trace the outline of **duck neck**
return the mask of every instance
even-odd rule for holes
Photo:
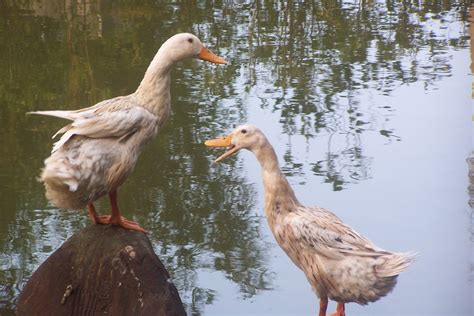
[[[170,74],[171,68],[174,63],[163,47],[161,47],[150,64],[140,84],[135,93],[135,95],[139,100],[140,105],[152,113],[158,116],[160,120],[160,123],[164,123],[169,116],[170,110]]]
[[[277,157],[273,148],[267,140],[266,143],[258,148],[254,152],[262,168],[262,175],[265,192],[265,212],[269,221],[274,221],[278,216],[291,211],[295,207],[299,205],[299,203],[290,185],[285,176],[280,169]]]

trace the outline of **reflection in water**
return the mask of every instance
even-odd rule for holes
[[[164,199],[160,201],[154,213],[149,213],[146,221],[155,233],[152,236],[156,249],[169,269],[186,303],[192,302],[193,312],[196,306],[205,302],[212,303],[215,295],[211,288],[196,288],[197,284],[205,284],[205,280],[198,280],[198,270],[222,271],[227,278],[237,283],[244,296],[253,296],[257,291],[270,288],[270,275],[267,271],[265,259],[268,255],[263,244],[260,231],[261,219],[251,212],[253,203],[254,193],[249,186],[241,187],[243,179],[239,177],[226,178],[223,171],[211,170],[207,172],[214,176],[195,174],[181,178],[176,175],[189,173],[189,164],[183,163],[172,170],[167,169],[154,175],[164,179],[169,179],[167,184],[162,186]],[[219,189],[223,186],[227,188],[225,192]],[[182,193],[175,188],[185,188]],[[210,196],[208,192],[216,192]]]
[[[468,169],[469,187],[468,185],[469,200],[469,204],[471,212],[470,213],[470,234],[471,242],[474,242],[474,156],[472,152],[471,154],[467,159]],[[470,270],[470,282],[474,281],[474,263],[471,257]],[[471,248],[472,250],[472,246],[471,244]]]
[[[452,28],[466,17],[467,6],[443,4],[433,5],[393,1],[339,2],[322,1],[318,2],[258,3],[245,8],[252,10],[249,37],[250,50],[248,58],[249,65],[259,65],[243,76],[250,78],[247,89],[253,94],[266,99],[261,105],[279,113],[284,132],[289,135],[303,135],[308,138],[316,136],[330,135],[326,158],[313,163],[314,173],[325,177],[325,181],[333,184],[334,190],[341,190],[344,183],[367,179],[371,159],[364,154],[364,132],[376,132],[390,140],[400,140],[388,121],[394,110],[389,104],[374,105],[369,100],[362,102],[359,98],[361,92],[369,90],[388,95],[396,87],[418,81],[424,82],[426,89],[435,88],[435,82],[450,74],[448,46],[463,46],[467,44],[467,37],[462,27]],[[294,165],[285,157],[286,167],[293,170]]]
[[[347,182],[362,180],[369,178],[369,173],[371,158],[363,155],[362,151],[361,140],[357,135],[351,135],[355,138],[352,144],[355,144],[351,147],[349,146],[338,151],[332,152],[330,146],[332,137],[330,137],[328,152],[325,160],[318,161],[312,164],[312,169],[314,173],[325,177],[325,183],[332,183],[333,190],[338,191],[343,189],[343,185]]]
[[[470,225],[471,241],[474,242],[474,151],[471,151],[471,155],[467,158],[468,168],[468,174],[469,184],[468,188],[469,198],[469,205],[471,210],[470,215]],[[474,4],[471,4],[469,11],[469,20],[470,48],[471,62],[470,66],[471,76],[474,75],[474,10]],[[471,277],[471,281],[474,281],[474,258],[471,258],[471,269],[470,273]],[[471,136],[474,135],[474,128],[473,124],[474,118],[474,113],[471,113]],[[472,81],[471,89],[471,99],[474,99],[474,81]],[[471,137],[471,147],[473,147],[474,145]],[[474,288],[471,290],[474,291]]]
[[[474,208],[474,155],[473,157],[471,153],[471,156],[467,158],[468,167],[469,172],[468,176],[469,180],[469,185],[468,189],[469,195],[469,205],[473,210]],[[471,214],[471,218],[473,216],[472,212]],[[472,233],[474,234],[474,230]]]
[[[37,267],[38,263],[42,262],[47,258],[49,254],[60,246],[64,240],[80,227],[84,226],[85,218],[72,211],[61,211],[50,209],[45,209],[41,210],[18,210],[14,224],[9,225],[7,235],[2,246],[2,251],[0,254],[0,278],[1,282],[0,291],[0,308],[3,305],[7,307],[12,303],[10,300],[17,296],[31,275],[32,271]]]
[[[172,75],[173,116],[158,139],[145,150],[134,174],[122,188],[120,205],[150,232],[156,250],[170,271],[190,314],[200,314],[219,297],[212,284],[207,284],[205,274],[217,271],[237,285],[244,299],[272,287],[269,250],[260,228],[265,222],[255,209],[255,189],[247,181],[239,161],[213,168],[210,162],[213,156],[200,145],[203,140],[228,131],[234,126],[247,120],[249,107],[258,106],[279,124],[288,141],[284,156],[284,172],[304,179],[305,172],[292,143],[293,136],[302,135],[307,139],[327,139],[323,158],[310,160],[311,171],[339,191],[352,183],[370,178],[373,158],[365,151],[367,136],[382,138],[388,144],[400,140],[391,122],[396,110],[389,104],[377,104],[361,95],[389,94],[400,85],[423,82],[426,90],[436,89],[436,82],[451,74],[451,48],[466,48],[468,38],[464,30],[468,8],[465,2],[333,1],[289,2],[248,1],[215,3],[209,2],[162,4],[156,1],[20,1],[0,2],[0,114],[0,275],[0,314],[12,311],[15,297],[33,270],[70,235],[88,223],[85,212],[59,211],[47,207],[43,189],[35,180],[51,146],[50,135],[64,123],[56,119],[26,117],[25,112],[37,109],[80,108],[114,96],[130,93],[136,88],[149,62],[161,43],[176,32],[191,31],[222,56],[231,61],[230,65],[220,68],[197,62],[187,62],[176,67]],[[109,207],[105,202],[99,208]]]

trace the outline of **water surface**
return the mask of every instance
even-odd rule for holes
[[[145,149],[134,173],[120,191],[120,202],[124,215],[139,222],[149,232],[157,253],[168,268],[190,315],[274,314],[287,315],[315,315],[318,302],[302,274],[275,243],[263,215],[263,191],[257,162],[247,151],[216,166],[211,162],[219,153],[205,148],[201,142],[228,132],[237,124],[249,122],[259,125],[274,145],[282,167],[303,204],[329,207],[345,221],[383,248],[399,251],[419,251],[419,259],[400,279],[393,293],[378,302],[365,307],[349,304],[349,315],[471,315],[473,300],[471,266],[471,211],[468,205],[468,166],[465,161],[471,150],[471,128],[468,13],[470,9],[464,1],[409,2],[387,1],[323,1],[279,3],[259,1],[179,3],[163,4],[156,1],[5,1],[0,4],[0,211],[0,315],[13,315],[15,299],[34,269],[67,238],[89,223],[85,212],[59,210],[47,204],[43,188],[36,179],[52,145],[51,135],[65,123],[58,119],[26,116],[27,111],[43,109],[78,109],[111,97],[133,92],[160,44],[176,32],[189,31],[197,34],[208,47],[231,62],[223,67],[190,60],[177,65],[172,74],[172,118],[156,140]],[[107,214],[107,200],[100,201],[97,208]]]

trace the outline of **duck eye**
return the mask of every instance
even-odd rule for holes
[[[247,132],[247,130],[246,129],[242,129],[241,132],[242,134],[246,134]]]
[[[190,37],[187,41],[190,43],[193,43],[193,39],[191,38]]]

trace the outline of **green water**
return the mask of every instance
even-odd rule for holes
[[[65,123],[59,119],[24,115],[31,110],[78,109],[115,96],[133,93],[160,44],[177,32],[193,32],[211,49],[231,63],[222,67],[192,60],[181,63],[172,71],[172,117],[157,139],[144,150],[134,173],[118,193],[124,216],[135,220],[148,230],[156,251],[169,270],[190,315],[275,314],[316,314],[317,301],[304,277],[276,245],[263,215],[263,194],[258,166],[250,154],[244,153],[217,166],[211,162],[219,153],[204,147],[203,141],[229,132],[236,125],[249,121],[261,127],[275,146],[282,168],[304,204],[326,206],[382,247],[399,251],[414,250],[422,254],[416,264],[400,278],[399,286],[388,297],[366,307],[348,305],[349,314],[469,315],[472,310],[470,221],[467,200],[467,166],[464,161],[471,150],[468,1],[334,1],[276,2],[269,1],[209,2],[111,1],[7,0],[0,3],[0,233],[0,315],[12,315],[16,297],[36,267],[69,236],[90,223],[85,211],[58,210],[47,204],[42,186],[36,179],[53,143],[51,136]],[[98,212],[109,213],[107,200],[98,202]]]

